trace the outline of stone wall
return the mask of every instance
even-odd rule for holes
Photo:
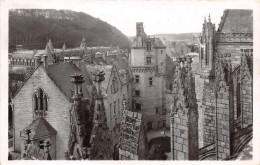
[[[230,109],[229,98],[230,97],[229,92],[229,88],[224,81],[219,81],[221,82],[217,85],[221,86],[217,92],[217,101],[216,108],[218,121],[217,119],[217,130],[216,134],[217,138],[217,145],[216,143],[217,149],[217,157],[221,159],[224,159],[231,155],[231,148],[230,144],[231,136],[231,127],[232,127],[231,123],[232,117],[230,113]]]
[[[203,128],[202,135],[203,133],[203,146],[210,145],[208,144],[214,143],[215,135],[215,106],[216,102],[215,95],[215,84],[205,82],[204,85],[203,93],[202,106],[201,114],[203,119],[198,119],[200,120],[198,121],[203,120],[202,124]]]
[[[217,52],[222,54],[226,53],[230,53],[231,55],[231,60],[232,66],[235,66],[240,64],[241,62],[241,54],[240,49],[249,49],[253,47],[253,43],[240,43],[232,44],[218,43],[217,46]]]
[[[133,106],[135,111],[143,114],[145,127],[147,130],[147,126],[148,122],[152,122],[152,129],[154,130],[163,128],[163,124],[164,120],[166,123],[166,108],[164,104],[165,102],[165,95],[164,91],[165,89],[165,85],[163,76],[156,75],[155,70],[151,68],[153,70],[144,70],[142,71],[135,69],[133,71],[134,76],[139,74],[139,83],[134,82],[133,87]],[[135,107],[135,103],[140,103],[141,105],[141,111],[136,110]],[[136,96],[135,94],[135,90],[139,90],[140,92],[140,96]],[[149,85],[149,78],[152,77],[153,83],[152,85]]]
[[[173,133],[174,131],[174,144],[173,142],[174,150],[174,160],[188,160],[189,158],[189,137],[188,120],[188,116],[182,114],[182,111],[181,111],[174,115],[173,123],[174,122],[173,126],[174,128]]]
[[[68,145],[68,141],[70,124],[70,116],[69,111],[71,107],[71,104],[64,95],[47,75],[43,68],[39,67],[33,74],[30,78],[24,85],[17,95],[16,95],[12,101],[14,106],[14,129],[15,127],[14,136],[14,150],[20,152],[21,150],[21,144],[20,131],[30,124],[33,120],[33,94],[40,86],[48,96],[48,109],[46,119],[52,126],[57,132],[56,139],[56,159],[65,159],[64,153],[67,149]]]
[[[198,111],[199,115],[198,124],[199,140],[199,146],[202,147],[203,145],[203,129],[204,123],[203,125],[204,121],[204,112],[202,106],[203,92],[204,82],[204,78],[200,77],[200,75],[196,74],[195,77],[195,89],[197,101],[198,107]]]

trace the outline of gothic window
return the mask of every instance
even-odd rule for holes
[[[146,57],[146,60],[147,64],[151,64],[151,57]]]
[[[34,93],[33,98],[34,112],[36,113],[40,112],[38,111],[41,110],[45,112],[48,110],[48,97],[46,93],[44,93],[43,89],[39,88],[37,91],[37,92]]]
[[[33,97],[34,103],[34,110],[38,110],[38,99],[36,94],[35,93]]]
[[[151,49],[151,41],[148,41],[147,44],[147,50],[150,51]]]
[[[43,110],[43,90],[41,88],[38,90],[39,100],[39,106],[40,110]]]
[[[149,77],[149,85],[152,86],[153,84],[153,78],[151,77]]]
[[[139,75],[135,75],[135,82],[138,83],[140,82],[139,77]]]

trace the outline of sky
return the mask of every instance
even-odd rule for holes
[[[151,1],[137,0],[133,1],[123,0],[117,0],[111,1],[105,0],[101,1],[79,0],[69,1],[71,0],[50,0],[47,4],[36,0],[35,1],[21,0],[14,3],[10,3],[9,6],[15,6],[15,8],[39,8],[46,9],[44,8],[59,9],[70,9],[70,10],[83,12],[107,22],[118,29],[127,36],[134,36],[136,32],[136,22],[143,22],[144,24],[145,32],[150,35],[154,34],[169,33],[177,33],[202,32],[202,24],[206,15],[207,18],[210,13],[212,22],[216,24],[217,28],[224,10],[230,8],[230,9],[239,8],[255,8],[256,2],[252,0],[241,0],[231,1],[215,0],[207,1],[189,0],[191,1],[184,0],[180,1],[174,0]]]
[[[136,22],[143,22],[146,33],[150,35],[154,34],[169,33],[177,33],[202,32],[202,24],[206,15],[207,19],[210,13],[212,22],[216,24],[217,28],[224,10],[230,8],[230,9],[239,8],[252,8],[254,4],[252,3],[247,3],[250,1],[229,1],[231,2],[223,1],[216,2],[196,1],[191,2],[185,1],[136,1],[132,2],[128,1],[101,1],[95,2],[91,1],[89,2],[81,3],[81,5],[74,4],[70,9],[76,11],[81,11],[95,17],[107,22],[117,28],[127,36],[134,36],[136,32]],[[63,8],[66,8],[66,4]]]

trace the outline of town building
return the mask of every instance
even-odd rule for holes
[[[65,159],[64,152],[68,146],[68,142],[70,122],[70,117],[71,99],[74,89],[73,85],[70,81],[70,75],[81,72],[73,63],[54,64],[49,66],[46,65],[47,61],[46,56],[36,56],[35,58],[36,64],[35,69],[28,79],[25,82],[12,99],[11,105],[13,112],[13,119],[14,151],[24,153],[22,130],[32,125],[33,126],[42,121],[48,125],[45,127],[41,127],[47,129],[52,127],[57,133],[54,138],[51,139],[52,147],[55,147],[55,155],[51,155],[53,159]],[[46,136],[42,136],[42,132],[46,130],[37,130],[31,134],[37,138],[35,142],[39,148],[43,140],[38,140],[41,138],[47,138]],[[83,85],[83,95],[85,99],[89,98],[89,94],[86,88],[86,85]],[[37,120],[40,112],[43,111],[43,119],[39,118],[38,123]],[[40,62],[41,58],[45,59],[43,63]]]
[[[133,108],[135,112],[142,113],[145,125],[145,129],[148,130],[161,129],[166,126],[166,120],[167,112],[165,104],[166,100],[165,95],[165,81],[164,76],[166,73],[166,47],[163,45],[161,40],[157,38],[151,38],[144,33],[143,22],[136,23],[136,36],[132,45],[130,58],[129,58],[132,71],[134,76],[133,89]]]

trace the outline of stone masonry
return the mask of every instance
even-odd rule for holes
[[[203,128],[202,132],[203,136],[203,144],[204,146],[214,143],[215,135],[215,104],[216,100],[215,95],[215,84],[211,83],[206,83],[205,81],[203,92],[202,110],[201,111],[203,112],[202,116],[203,124]]]
[[[195,82],[193,74],[191,70],[191,64],[192,60],[190,56],[186,56],[185,58],[177,58],[177,67],[175,73],[173,85],[173,89],[172,93],[173,97],[172,103],[171,122],[170,128],[171,128],[171,159],[174,160],[198,160],[198,116],[197,103],[195,91]]]

